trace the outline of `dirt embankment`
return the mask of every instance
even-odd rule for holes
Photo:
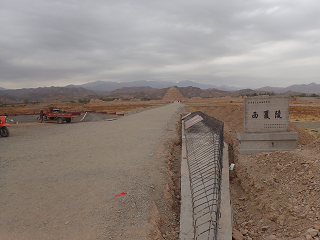
[[[235,172],[231,173],[231,179],[230,184],[234,227],[240,231],[245,239],[307,239],[318,239],[316,238],[310,238],[320,226],[320,174],[319,176],[320,164],[319,154],[320,148],[320,141],[316,141],[316,137],[311,135],[290,122],[290,131],[294,131],[299,133],[299,138],[297,142],[297,150],[291,151],[279,151],[275,152],[243,155],[238,153],[238,146],[237,133],[243,133],[244,129],[243,109],[243,105],[229,105],[213,106],[192,107],[192,110],[199,110],[224,122],[225,126],[224,138],[229,147],[230,160],[236,164]],[[290,110],[296,110],[296,108],[290,108]],[[293,117],[297,118],[293,111]],[[311,231],[310,228],[316,228]]]
[[[168,154],[165,155],[168,161],[167,163],[168,173],[168,180],[166,186],[164,190],[164,195],[167,201],[168,209],[164,209],[161,202],[155,200],[155,204],[151,214],[153,217],[152,221],[156,223],[157,228],[153,237],[154,240],[175,240],[179,239],[180,221],[180,203],[181,195],[180,197],[181,189],[180,177],[181,175],[181,120],[176,124],[174,129],[170,129],[170,126],[168,131],[174,130],[176,135],[172,139],[172,141],[167,144],[167,148]]]

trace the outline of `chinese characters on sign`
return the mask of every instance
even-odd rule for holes
[[[252,116],[252,118],[258,118],[258,116],[257,112],[254,112]]]
[[[275,111],[275,118],[282,118],[281,115],[281,111],[279,110],[277,111]],[[270,119],[269,116],[269,110],[265,110],[267,111],[264,111],[264,119]],[[254,112],[253,113],[252,118],[258,118],[259,115],[258,115],[256,111]]]
[[[281,115],[281,111],[279,110],[277,111],[275,111],[275,118],[282,118]]]
[[[271,97],[249,97],[244,99],[245,109],[245,132],[250,133],[286,132],[289,131],[289,98],[283,96],[277,97],[273,96]]]

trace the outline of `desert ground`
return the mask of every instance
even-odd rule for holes
[[[238,150],[237,132],[244,133],[243,104],[243,98],[224,97],[210,99],[192,98],[185,102],[184,112],[199,110],[224,122],[224,139],[229,147],[229,155],[230,163],[235,163],[235,170],[230,172],[230,187],[234,229],[239,231],[244,239],[270,240],[275,239],[320,239],[311,231],[320,228],[320,158],[320,100],[316,98],[291,98],[289,106],[290,122],[290,131],[294,131],[299,133],[296,150],[254,154],[240,154]],[[178,213],[179,186],[178,179],[180,165],[178,160],[179,150],[179,139],[173,130],[162,133],[168,135],[165,141],[161,141],[161,150],[153,150],[154,156],[163,156],[162,163],[159,167],[167,174],[168,185],[160,181],[161,187],[166,186],[164,190],[149,182],[145,186],[140,182],[136,184],[146,190],[149,183],[151,191],[156,191],[160,197],[162,193],[168,197],[171,208],[157,206],[167,197],[157,199],[155,207],[144,201],[143,203],[155,218],[149,218],[149,222],[157,226],[153,230],[153,235],[144,235],[147,228],[143,228],[134,221],[134,226],[139,226],[140,232],[133,227],[129,231],[156,239],[178,239],[177,217]],[[103,199],[103,180],[98,184],[101,191],[98,199],[95,195],[88,196],[90,201],[105,201],[116,204],[114,211],[114,216],[103,215],[102,211],[109,211],[105,204],[105,209],[87,209],[85,213],[89,217],[72,225],[72,218],[59,218],[60,209],[53,209],[57,212],[55,224],[67,234],[69,227],[73,227],[73,235],[83,227],[92,225],[86,223],[87,219],[99,219],[98,227],[92,227],[92,232],[96,233],[95,239],[119,239],[120,229],[124,228],[121,216],[127,217],[128,211],[116,209],[123,205],[127,205],[128,210],[131,203],[128,193],[119,203],[117,198]],[[121,110],[113,106],[87,105],[66,103],[62,108],[72,111],[90,110],[104,112],[130,112],[134,113],[146,108],[159,107],[160,103],[148,103],[141,102],[128,104],[117,103]],[[14,162],[6,161],[1,156],[2,181],[18,184],[17,165],[20,161],[20,172],[25,166],[23,153]],[[2,217],[1,231],[23,232],[23,225],[13,217],[9,219]],[[9,114],[26,113],[38,113],[43,106],[25,106],[20,108],[7,106],[6,109],[0,107],[0,114],[5,112]],[[60,130],[56,133],[57,124],[38,125],[27,124],[21,127],[26,134],[30,133],[31,129],[39,129],[37,136],[46,129],[50,129],[50,133],[55,136],[61,134]],[[40,140],[32,139],[37,147],[32,154],[40,158],[36,162],[41,167],[46,161],[46,157],[41,161],[41,153],[48,148],[42,144],[52,142],[41,136]],[[13,136],[23,146],[31,147],[30,139],[23,138],[20,141],[19,126],[12,126],[12,146],[15,142]],[[14,202],[17,193],[21,194],[21,188],[13,190],[6,189],[6,199]],[[113,227],[116,233],[113,237],[106,234],[106,223],[115,221]],[[26,226],[37,231],[43,227],[33,216],[29,219],[35,221],[37,226]],[[123,180],[114,191],[111,195],[122,191],[125,182]],[[45,167],[33,170],[38,174],[48,174]],[[73,192],[73,187],[69,186],[65,191],[76,195],[74,199],[82,193]],[[95,123],[100,126],[107,122],[85,123],[89,130]],[[91,184],[84,184],[84,190],[89,189],[95,183],[91,180]],[[51,182],[55,185],[57,181],[52,175],[46,186]],[[134,179],[130,178],[132,189],[136,189]],[[171,123],[170,127],[179,121],[178,115]],[[50,195],[45,200],[52,201],[58,201]],[[31,158],[26,147],[23,147],[25,155]],[[149,170],[148,160],[143,160],[145,167]],[[13,176],[3,178],[5,171]],[[70,173],[69,178],[74,182],[74,173]],[[14,151],[15,147],[7,145],[7,149]],[[138,114],[146,114],[154,110],[148,110]],[[60,170],[64,163],[58,161]],[[137,198],[134,204],[138,204],[141,199]],[[70,149],[74,145],[69,145],[65,150]],[[140,142],[139,137],[132,142]],[[143,179],[149,181],[147,174]],[[24,203],[20,198],[18,205]],[[170,216],[162,214],[168,211]],[[81,207],[81,202],[74,202]],[[152,151],[142,152],[145,155]],[[82,133],[78,138],[84,138]],[[63,125],[67,131],[67,125]],[[90,140],[94,137],[90,134]],[[100,146],[101,142],[95,142]],[[65,182],[69,177],[65,176]],[[110,179],[104,179],[106,183]],[[156,133],[161,136],[162,132]],[[49,226],[44,224],[45,229]],[[76,124],[70,126],[74,128]],[[142,116],[139,121],[143,120]]]
[[[213,100],[209,103],[203,104],[197,103],[189,104],[190,110],[194,111],[198,110],[225,122],[224,137],[225,141],[229,146],[229,153],[230,161],[235,164],[235,170],[231,172],[230,187],[234,229],[238,230],[245,239],[269,240],[274,239],[294,239],[298,240],[313,239],[318,239],[313,230],[320,228],[320,177],[319,173],[320,167],[320,143],[319,138],[320,124],[320,103],[318,98],[294,98],[290,100],[289,108],[290,120],[290,131],[299,132],[299,138],[297,142],[297,149],[293,151],[282,151],[253,154],[239,154],[238,148],[237,133],[244,133],[243,102],[239,99],[230,98],[229,101]]]
[[[92,111],[104,113],[116,113],[120,114],[126,112],[128,112],[151,107],[164,105],[164,103],[160,101],[119,101],[105,102],[98,100],[94,99],[87,104],[66,102],[52,102],[32,104],[31,103],[27,104],[9,104],[0,106],[0,115],[7,113],[8,115],[27,114],[39,114],[41,109],[42,110],[49,106],[53,106],[67,111],[76,112],[81,112]]]
[[[17,239],[21,240],[37,239],[66,240],[97,239],[101,240],[110,239],[177,239],[179,231],[179,168],[173,166],[179,166],[180,153],[178,132],[180,115],[181,104],[173,103],[121,117],[114,121],[101,121],[63,124],[49,123],[38,123],[14,124],[10,127],[10,137],[1,138],[0,175],[0,240]],[[9,116],[13,113],[5,109]]]

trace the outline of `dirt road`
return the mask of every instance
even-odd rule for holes
[[[175,135],[174,121],[178,119],[176,112],[182,105],[177,103],[176,103],[124,117],[112,122],[107,121],[63,124],[50,123],[19,125],[10,128],[11,136],[0,140],[0,239],[41,239],[45,240],[98,239],[153,239],[155,235],[162,214],[170,208],[165,191],[168,179],[168,170],[166,154],[164,145]],[[114,197],[121,192],[127,192],[125,196]]]

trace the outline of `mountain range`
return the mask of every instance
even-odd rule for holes
[[[155,99],[162,98],[168,89],[173,86],[176,85],[184,97],[211,97],[234,96],[261,94],[273,92],[278,94],[291,95],[297,95],[301,93],[311,94],[312,93],[320,94],[320,84],[313,83],[298,85],[294,85],[284,88],[266,87],[253,90],[251,89],[245,89],[239,90],[234,87],[209,85],[196,83],[189,81],[185,81],[177,83],[169,82],[143,81],[139,81],[123,83],[97,81],[95,82],[88,83],[81,85],[69,85],[65,87],[48,87],[40,88],[18,89],[12,90],[0,88],[0,103],[30,102],[61,101],[78,101],[79,99],[102,98],[144,98]]]
[[[234,91],[239,90],[241,89],[233,86],[225,86],[227,85],[218,86],[214,85],[197,83],[192,81],[181,81],[177,83],[169,81],[149,81],[143,80],[143,81],[121,82],[115,82],[97,81],[84,84],[80,85],[69,85],[66,87],[81,87],[90,90],[98,92],[96,93],[106,92],[110,92],[119,89],[133,87],[148,87],[156,89],[160,89],[174,86],[181,87],[186,87],[191,86],[196,87],[202,89],[208,89],[213,88],[225,91]]]
[[[69,85],[65,87],[70,88],[82,88],[90,90],[95,92],[99,94],[125,88],[133,88],[130,90],[132,92],[136,90],[140,87],[144,87],[145,91],[154,89],[158,89],[170,87],[174,86],[181,87],[188,87],[190,86],[202,89],[203,90],[212,88],[224,91],[236,91],[241,90],[241,88],[230,86],[223,85],[221,86],[206,84],[197,83],[192,81],[182,81],[177,83],[169,81],[150,81],[142,80],[144,81],[120,82],[113,82],[99,81],[91,82],[80,85]],[[310,93],[320,94],[320,84],[313,83],[308,84],[292,85],[284,88],[280,87],[274,87],[268,86],[260,88],[254,89],[252,90],[278,93],[282,93],[290,91],[301,93],[312,94]],[[9,90],[2,87],[0,87],[0,90]]]
[[[296,85],[292,85],[288,87],[284,88],[274,87],[269,87],[269,86],[261,88],[256,89],[254,90],[261,91],[271,92],[278,93],[282,93],[290,91],[302,93],[311,94],[313,93],[318,94],[320,93],[320,84],[317,84],[313,82],[314,83],[306,84]]]
[[[143,80],[145,81],[121,82],[110,82],[100,81],[92,82],[80,85],[70,85],[66,87],[80,87],[100,93],[107,92],[111,92],[115,90],[126,88],[132,88],[145,87],[146,91],[149,86],[149,90],[165,88],[174,86],[181,87],[188,87],[190,86],[202,89],[202,90],[209,89],[215,89],[225,91],[236,91],[241,90],[241,88],[230,86],[223,85],[219,86],[214,85],[197,83],[192,81],[182,81],[177,83],[168,81],[149,81]],[[316,94],[320,94],[320,84],[312,83],[308,84],[292,85],[284,88],[280,87],[270,87],[270,86],[254,89],[252,90],[265,92],[284,93],[290,91],[294,92],[310,94],[314,93]],[[133,89],[129,90],[133,92]]]
[[[44,88],[32,88],[26,89],[4,90],[0,90],[0,102],[2,103],[37,102],[55,101],[59,102],[64,101],[78,101],[79,99],[95,97],[97,94],[93,91],[81,88],[52,87],[48,87]]]

